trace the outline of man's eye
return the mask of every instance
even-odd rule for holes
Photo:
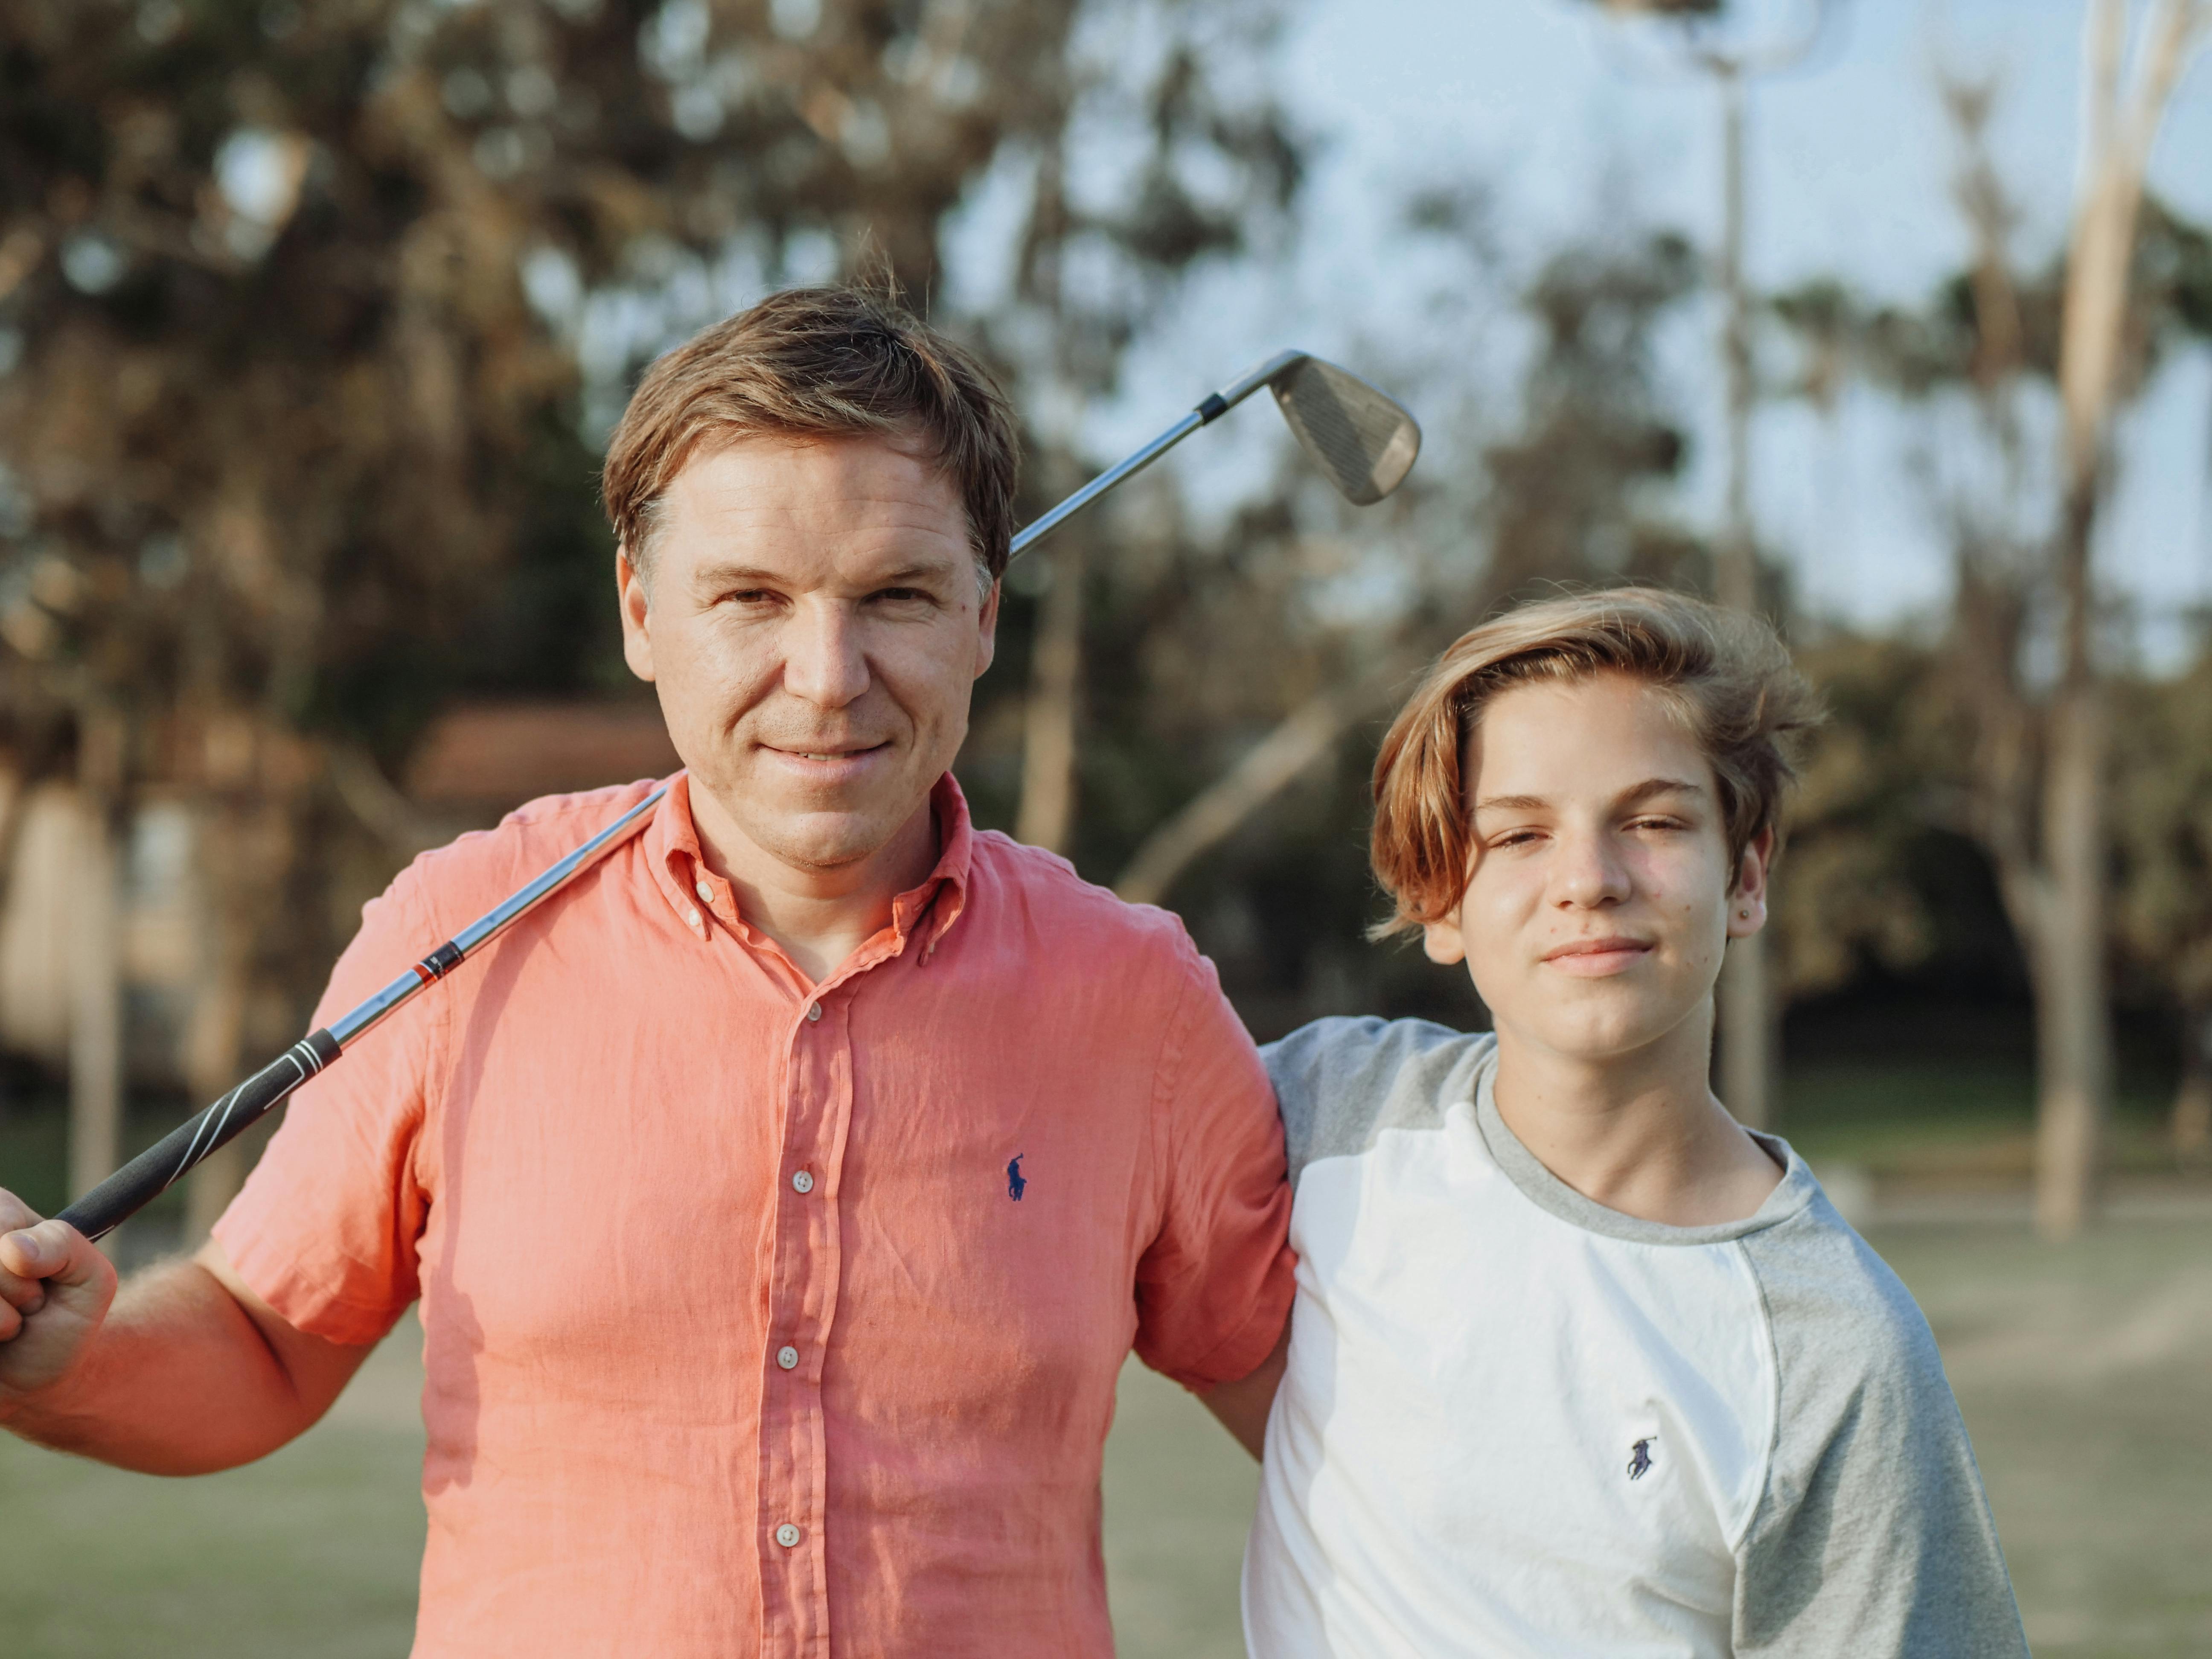
[[[872,597],[879,600],[894,603],[931,602],[934,597],[924,590],[910,587],[892,587],[878,591]]]
[[[1682,828],[1680,821],[1666,817],[1645,817],[1632,821],[1629,827],[1632,830],[1644,830],[1670,831]]]
[[[1504,848],[1527,844],[1540,838],[1540,832],[1530,829],[1522,829],[1504,832],[1493,838],[1490,845],[1495,848]]]

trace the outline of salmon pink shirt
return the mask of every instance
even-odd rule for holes
[[[297,1328],[343,1344],[374,1342],[419,1297],[425,1334],[428,1537],[415,1650],[422,1658],[1111,1655],[1099,1540],[1101,1451],[1125,1354],[1197,1387],[1247,1376],[1272,1349],[1292,1291],[1282,1142],[1270,1087],[1249,1038],[1176,920],[1084,884],[1061,860],[973,828],[949,775],[933,794],[941,857],[884,928],[817,986],[744,921],[701,857],[680,773],[643,830],[305,1088],[216,1237],[248,1285]],[[334,974],[319,1021],[355,1003],[644,795],[643,784],[541,801],[416,861],[375,902]]]

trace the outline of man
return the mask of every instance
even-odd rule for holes
[[[969,357],[915,321],[851,291],[788,292],[704,333],[653,367],[611,441],[605,473],[628,662],[658,693],[684,769],[644,830],[306,1090],[208,1247],[126,1287],[83,1239],[1,1194],[0,1417],[17,1433],[136,1469],[188,1474],[258,1458],[313,1423],[375,1342],[418,1297],[425,1328],[428,1534],[416,1655],[1110,1654],[1097,1533],[1099,1463],[1119,1364],[1129,1348],[1195,1390],[1254,1448],[1291,1292],[1281,1139],[1264,1072],[1210,971],[1172,919],[1082,884],[1062,861],[974,829],[951,776],[974,680],[988,665],[1011,529],[1013,429],[1000,395]],[[324,1013],[349,1004],[640,797],[635,785],[539,802],[418,861],[374,904],[333,976]]]

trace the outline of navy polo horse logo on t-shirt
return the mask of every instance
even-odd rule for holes
[[[1028,1182],[1022,1173],[1020,1167],[1024,1155],[1016,1155],[1006,1166],[1008,1195],[1012,1200],[1018,1202],[1022,1200]]]
[[[1632,1480],[1639,1480],[1653,1468],[1651,1447],[1657,1436],[1638,1439],[1632,1443],[1631,1458],[1627,1467],[1628,1477]]]

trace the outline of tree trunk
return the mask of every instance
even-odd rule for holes
[[[1080,532],[1066,534],[1052,553],[1051,578],[1041,610],[1033,653],[1030,690],[1025,708],[1023,775],[1015,836],[1024,843],[1065,854],[1072,843],[1076,806],[1076,762],[1082,673],[1082,649],[1086,574],[1085,538]]]
[[[221,799],[203,802],[193,816],[195,902],[200,915],[204,946],[200,983],[179,1047],[179,1061],[196,1110],[215,1102],[240,1081],[246,1054],[246,1014],[253,987],[255,933],[266,922],[271,883],[281,891],[293,847],[283,805],[265,800],[250,805]],[[265,1124],[216,1151],[185,1177],[185,1243],[189,1249],[204,1238],[240,1189],[269,1133]]]
[[[227,940],[218,939],[217,949],[222,955],[195,1001],[179,1057],[194,1110],[210,1105],[240,1081],[245,988],[242,974]],[[185,1239],[187,1249],[204,1239],[245,1181],[255,1139],[250,1133],[215,1151],[186,1176]],[[207,918],[217,934],[223,932],[218,918]]]
[[[1731,68],[1720,77],[1723,111],[1724,217],[1721,278],[1725,308],[1722,347],[1728,398],[1728,467],[1726,517],[1716,564],[1716,595],[1724,605],[1747,612],[1758,610],[1757,554],[1750,507],[1750,429],[1754,394],[1749,294],[1745,271],[1746,191],[1745,84],[1741,71]],[[1738,1121],[1758,1129],[1773,1126],[1778,1030],[1770,957],[1763,933],[1734,940],[1724,962],[1718,997],[1721,1090],[1724,1102]]]
[[[2070,1237],[2091,1215],[2111,1085],[2112,1042],[2105,969],[2106,836],[2100,805],[2108,738],[2094,647],[2096,592],[2090,561],[2113,404],[2122,380],[2132,258],[2148,159],[2174,87],[2211,12],[2194,0],[2163,0],[2152,9],[2136,83],[2122,97],[2127,0],[2096,0],[2088,11],[2085,51],[2087,87],[2081,188],[2070,232],[2060,332],[2059,392],[2063,420],[2060,453],[2064,494],[2057,559],[2063,632],[2061,678],[2051,709],[2044,785],[2044,853],[2051,890],[2036,952],[2039,1066],[2037,1190],[2037,1224],[2046,1238]]]
[[[2043,813],[2051,886],[2035,951],[2039,1070],[2036,1218],[2046,1239],[2070,1238],[2093,1216],[2112,1075],[2112,1045],[2105,961],[2106,836],[2100,807],[2107,739],[2102,702],[2095,684],[2086,682],[2061,689],[2051,710]]]
[[[1772,1128],[1775,1115],[1772,1085],[1778,1022],[1765,936],[1760,933],[1730,942],[1720,979],[1718,1015],[1720,1091],[1723,1103],[1739,1122],[1755,1129]]]
[[[87,791],[81,795],[82,828],[75,865],[76,922],[70,956],[72,992],[70,1046],[69,1187],[72,1196],[80,1195],[113,1171],[121,1161],[123,1102],[123,1041],[119,896],[117,860],[106,799]]]
[[[2171,1115],[2171,1145],[2177,1162],[2187,1167],[2202,1164],[2212,1152],[2212,1006],[2185,1007],[2182,1016],[2181,1075]]]

